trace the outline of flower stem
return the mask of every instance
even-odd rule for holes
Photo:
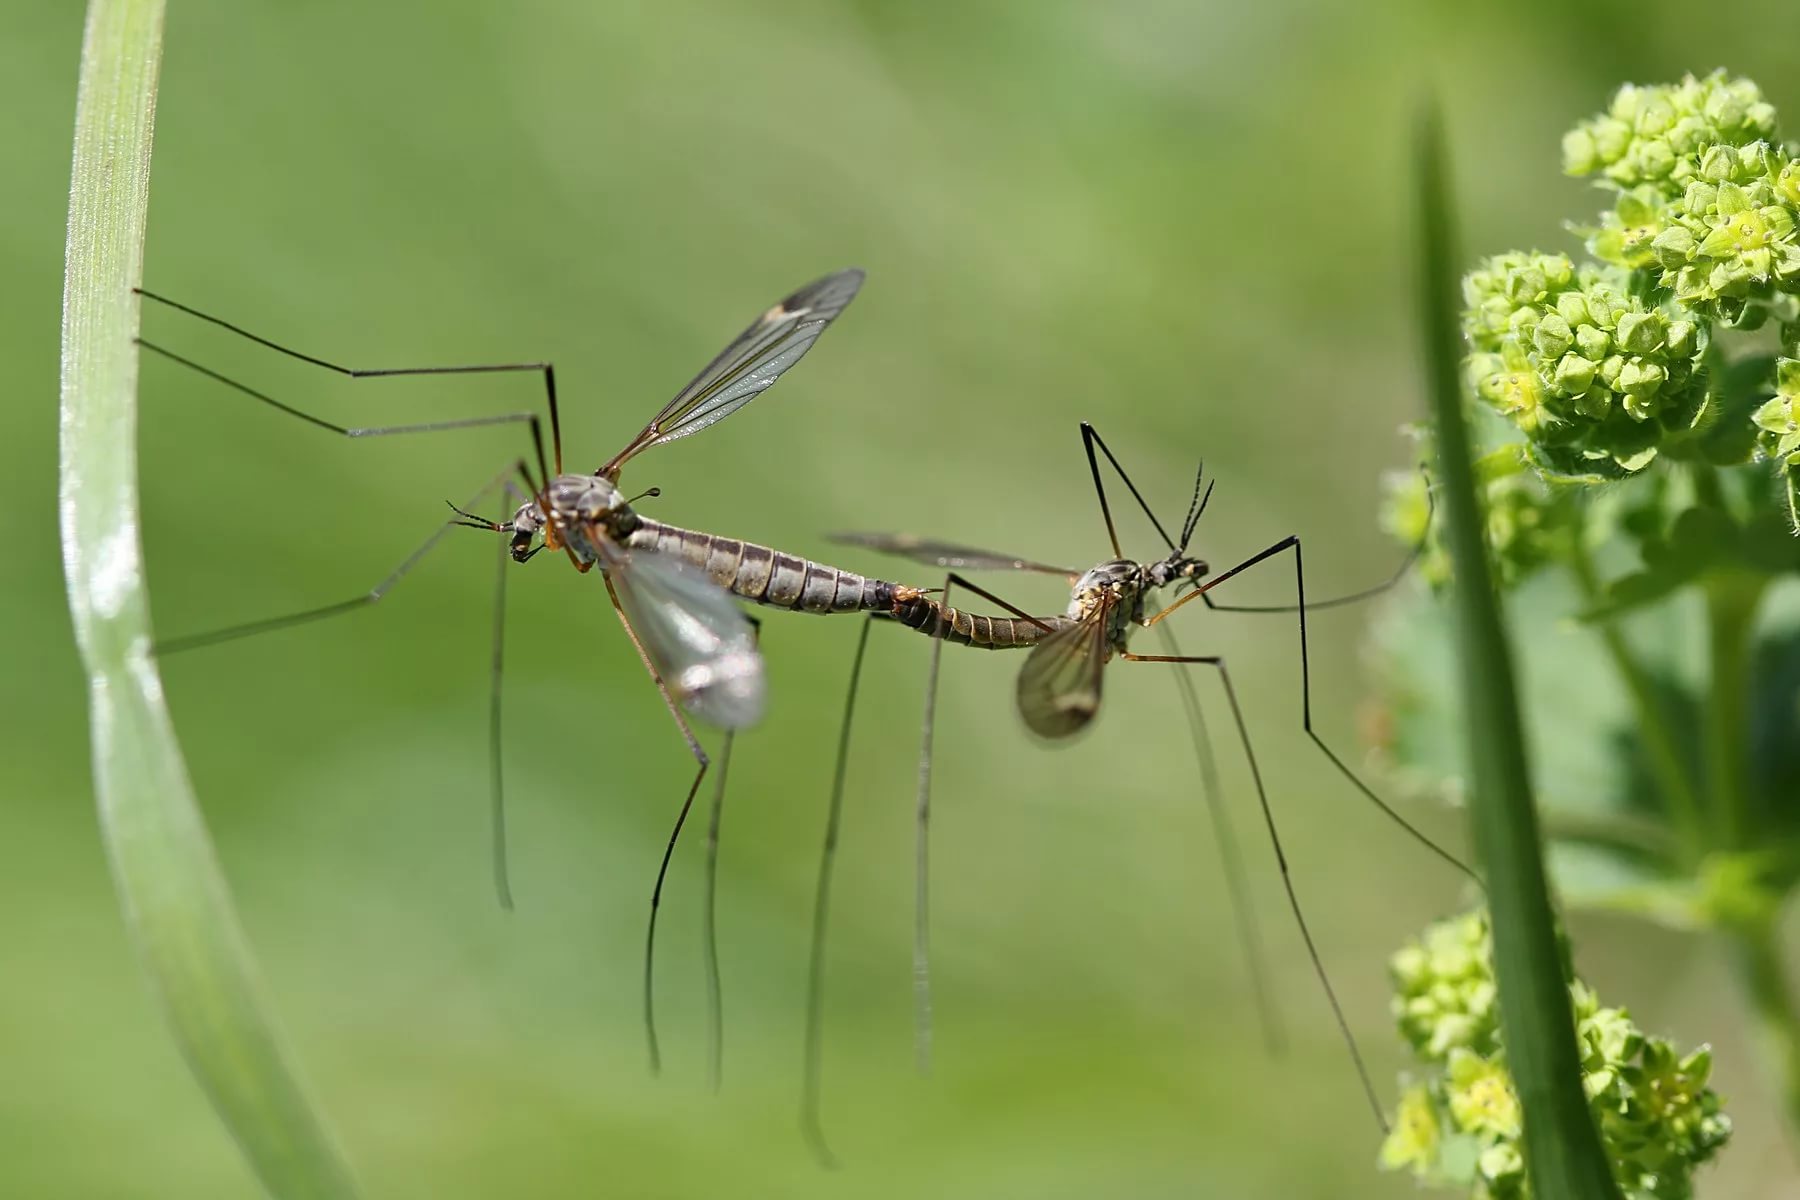
[[[1602,619],[1595,627],[1629,694],[1649,764],[1659,782],[1678,833],[1678,842],[1691,865],[1705,851],[1705,816],[1699,792],[1680,755],[1668,714],[1658,700],[1650,677],[1613,619]],[[1586,546],[1578,536],[1569,564],[1590,608],[1601,600],[1597,573]]]
[[[1765,919],[1735,927],[1728,936],[1737,974],[1751,1003],[1758,1054],[1771,1078],[1786,1116],[1790,1141],[1800,1148],[1800,1011],[1796,1007],[1781,959],[1774,912]]]
[[[1767,582],[1761,578],[1733,574],[1711,581],[1706,588],[1707,629],[1710,660],[1710,694],[1704,717],[1704,740],[1712,845],[1742,850],[1749,798],[1748,761],[1750,642],[1758,604]]]

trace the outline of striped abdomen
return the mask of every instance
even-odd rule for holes
[[[951,643],[987,649],[1025,648],[1036,644],[1073,623],[1070,618],[1060,615],[1035,618],[993,617],[961,611],[923,594],[896,596],[891,612],[894,619],[928,636],[938,636]]]
[[[745,600],[773,607],[817,613],[894,610],[900,597],[913,594],[913,589],[874,579],[737,539],[690,530],[639,517],[639,522],[625,540],[628,547],[649,549],[687,562],[706,572],[713,581]]]

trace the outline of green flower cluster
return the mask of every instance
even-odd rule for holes
[[[1700,79],[1689,76],[1676,85],[1651,86],[1625,85],[1615,94],[1607,112],[1581,123],[1563,138],[1564,168],[1572,176],[1601,172],[1613,183],[1626,188],[1652,182],[1679,191],[1692,176],[1696,156],[1710,145],[1744,145],[1776,136],[1776,113],[1755,84],[1747,79],[1727,79],[1721,70]]]
[[[1524,432],[1540,467],[1555,475],[1618,474],[1642,469],[1672,437],[1691,431],[1702,413],[1705,390],[1698,377],[1708,341],[1706,325],[1674,305],[1655,305],[1631,290],[1628,273],[1621,269],[1575,265],[1564,255],[1511,253],[1488,259],[1464,278],[1464,329],[1474,351],[1465,368],[1475,392]]]
[[[1400,1032],[1428,1071],[1427,1077],[1406,1086],[1380,1157],[1384,1169],[1408,1169],[1421,1181],[1468,1189],[1473,1196],[1495,1200],[1526,1200],[1530,1195],[1521,1149],[1521,1110],[1506,1067],[1492,967],[1492,950],[1486,913],[1477,911],[1439,923],[1394,956],[1391,967],[1396,993],[1393,1005]],[[1711,1057],[1705,1048],[1680,1057],[1668,1041],[1644,1036],[1623,1009],[1601,1007],[1592,990],[1576,980],[1571,987],[1586,1092],[1621,1190],[1636,1200],[1684,1200],[1692,1195],[1691,1175],[1728,1140],[1731,1125],[1707,1083]]]
[[[1800,362],[1800,145],[1780,142],[1776,111],[1751,80],[1716,73],[1671,84],[1622,87],[1605,112],[1580,123],[1563,138],[1564,167],[1571,174],[1596,176],[1613,201],[1596,224],[1580,228],[1591,258],[1580,262],[1560,253],[1512,252],[1482,260],[1463,280],[1466,386],[1509,426],[1505,435],[1549,490],[1514,483],[1491,487],[1492,536],[1516,549],[1519,569],[1502,573],[1513,583],[1560,550],[1544,533],[1545,515],[1569,504],[1562,485],[1592,485],[1628,478],[1661,461],[1715,468],[1739,466],[1761,456],[1778,465],[1794,527],[1800,533],[1800,442],[1792,433],[1800,376],[1764,404],[1766,383],[1737,365],[1748,359],[1725,339],[1729,332],[1778,322],[1784,362]],[[1757,437],[1743,423],[1753,409]]]

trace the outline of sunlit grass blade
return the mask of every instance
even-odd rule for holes
[[[89,679],[93,763],[100,824],[127,925],[189,1064],[270,1195],[286,1198],[343,1197],[356,1193],[350,1173],[324,1124],[305,1096],[268,1010],[180,756],[151,652],[140,544],[135,470],[136,298],[130,290],[141,276],[152,128],[164,11],[163,0],[94,0],[88,12],[80,75],[66,260],[61,378],[61,532],[71,613]],[[160,1190],[149,1175],[141,1181],[148,1193]]]
[[[1416,148],[1420,249],[1419,304],[1432,413],[1437,430],[1444,524],[1454,570],[1460,688],[1465,699],[1471,811],[1476,847],[1487,883],[1500,1011],[1508,1064],[1522,1105],[1527,1170],[1536,1196],[1561,1200],[1602,1200],[1619,1197],[1583,1091],[1570,999],[1544,871],[1509,647],[1488,562],[1458,374],[1462,348],[1457,319],[1457,263],[1448,190],[1447,159],[1435,104],[1421,112]]]

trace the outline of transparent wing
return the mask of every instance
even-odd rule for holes
[[[952,569],[1030,571],[1076,578],[1081,572],[992,551],[902,534],[859,532],[837,532],[825,535],[828,540],[841,544],[861,547]]]
[[[1029,730],[1042,737],[1056,739],[1068,738],[1086,728],[1100,707],[1103,669],[1108,658],[1106,640],[1111,603],[1101,603],[1085,619],[1054,634],[1030,651],[1017,683],[1017,707]]]
[[[648,447],[685,437],[725,418],[769,387],[808,351],[827,325],[851,302],[863,282],[864,271],[854,268],[839,271],[800,288],[762,314],[696,376],[620,453],[597,472],[612,479],[627,460]]]
[[[696,717],[721,728],[736,730],[755,724],[762,715],[765,697],[764,672],[750,622],[729,594],[698,569],[678,559],[643,549],[609,551],[602,564],[613,584],[623,612],[672,695]]]

